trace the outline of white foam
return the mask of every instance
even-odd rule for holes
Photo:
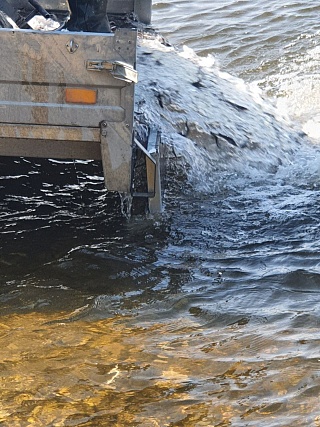
[[[299,44],[297,48],[300,39],[288,46],[289,51],[281,59],[279,63],[279,67],[275,74],[270,76],[263,82],[259,81],[259,85],[263,86],[266,93],[272,93],[276,101],[276,106],[280,114],[287,117],[294,123],[300,127],[315,143],[320,143],[320,46],[312,47],[303,51]],[[310,39],[314,42],[314,36],[310,35]],[[294,47],[293,51],[298,53],[290,52],[291,47]]]
[[[139,50],[141,57],[138,61],[139,81],[137,88],[137,100],[140,110],[151,123],[161,128],[163,139],[172,145],[177,156],[183,159],[182,164],[193,182],[197,181],[201,189],[211,189],[224,173],[248,176],[254,180],[262,179],[263,175],[274,174],[281,165],[291,165],[295,151],[301,152],[301,145],[307,142],[302,135],[301,128],[288,120],[274,104],[263,98],[261,89],[255,84],[249,85],[241,79],[221,71],[212,57],[203,58],[196,55],[192,49],[186,48],[180,50],[162,45],[158,40],[145,40]]]

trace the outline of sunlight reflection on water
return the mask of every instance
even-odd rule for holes
[[[125,218],[119,215],[120,200],[109,196],[103,188],[101,165],[95,163],[51,162],[1,159],[0,270],[0,360],[2,387],[0,393],[0,425],[5,427],[58,426],[226,427],[319,426],[320,356],[319,346],[320,300],[319,151],[305,146],[298,133],[295,157],[291,151],[294,131],[285,135],[269,111],[265,116],[269,120],[259,122],[260,107],[242,117],[254,104],[237,104],[236,86],[229,86],[228,98],[219,85],[218,73],[205,76],[196,62],[187,67],[172,73],[173,59],[166,67],[175,79],[162,81],[165,71],[151,87],[156,102],[162,96],[162,107],[157,112],[163,122],[170,116],[180,148],[188,150],[191,167],[182,170],[171,165],[165,213],[158,218]],[[279,64],[288,66],[293,48],[295,60],[303,48],[317,42],[315,12],[319,5],[303,2],[269,3],[231,0],[218,1],[213,9],[211,1],[185,3],[174,0],[154,4],[155,21],[178,41],[186,41],[202,54],[214,53],[228,70],[251,80],[267,77]],[[188,116],[191,99],[200,111],[212,116],[208,103],[213,94],[219,106],[219,123],[211,123],[210,131],[222,125],[232,133],[234,145],[253,128],[259,133],[261,151],[258,158],[257,145],[253,144],[246,158],[241,147],[228,144],[228,137],[212,143],[210,132],[208,143],[200,147],[199,117],[193,123]],[[190,93],[176,90],[179,73],[185,77]],[[240,167],[235,171],[223,157],[223,146]],[[277,91],[279,81],[268,77],[262,84]],[[209,94],[198,87],[194,75],[213,92]],[[223,103],[234,113],[232,127]],[[158,71],[167,63],[158,56]],[[300,36],[307,28],[312,37]],[[248,160],[248,167],[240,168],[243,160]],[[188,136],[196,138],[188,146]],[[203,33],[197,31],[204,22]],[[269,161],[273,168],[264,168]],[[271,48],[270,58],[264,57]]]
[[[167,317],[161,321],[144,322],[135,317],[119,316],[107,319],[69,321],[67,313],[46,314],[37,312],[20,315],[3,316],[0,321],[2,383],[6,385],[1,392],[0,420],[3,426],[40,425],[52,426],[101,425],[133,426],[137,425],[182,426],[244,425],[300,425],[317,425],[319,419],[318,400],[319,385],[314,382],[320,355],[318,350],[306,361],[307,353],[304,349],[311,345],[314,349],[319,346],[319,338],[300,339],[298,330],[274,331],[273,326],[241,319],[231,324],[214,326],[214,322],[210,322],[210,327],[201,324],[201,312],[194,309],[189,316]]]

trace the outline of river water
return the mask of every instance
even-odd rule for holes
[[[1,158],[0,188],[0,345],[1,388],[0,393],[0,425],[5,427],[36,426],[168,426],[172,427],[211,426],[320,426],[320,227],[320,110],[319,103],[320,63],[320,1],[198,1],[162,0],[153,4],[153,25],[172,45],[148,36],[140,40],[137,110],[161,129],[170,154],[163,214],[154,217],[136,216],[129,219],[120,214],[120,199],[104,191],[100,165],[93,162],[66,162]]]

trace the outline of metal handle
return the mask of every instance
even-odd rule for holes
[[[132,83],[137,83],[138,79],[138,74],[136,70],[129,64],[123,62],[117,61],[111,62],[100,60],[88,60],[86,63],[86,67],[88,71],[108,71],[112,74],[114,78],[127,82]]]

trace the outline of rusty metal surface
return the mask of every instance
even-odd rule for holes
[[[101,148],[100,143],[95,142],[77,141],[40,140],[20,139],[13,140],[6,138],[0,138],[0,156],[47,158],[64,159],[80,159],[101,160]]]
[[[39,139],[67,141],[85,141],[100,142],[100,130],[95,128],[73,127],[40,126],[34,125],[22,125],[18,126],[11,124],[2,124],[0,127],[0,138],[20,139]]]

